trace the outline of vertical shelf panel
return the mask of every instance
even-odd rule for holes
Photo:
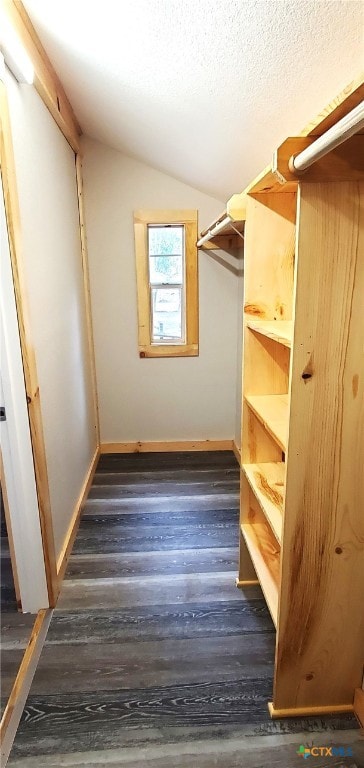
[[[244,377],[244,394],[283,394],[288,392],[290,355],[290,350],[285,345],[281,345],[269,337],[258,333],[250,328],[250,322],[245,316],[245,343],[244,356],[245,360]]]
[[[342,182],[322,184],[301,184],[299,199],[299,219],[295,324],[291,380],[291,408],[287,457],[286,498],[281,559],[282,577],[273,708],[280,710],[325,706],[339,707],[352,704],[354,689],[362,684],[364,633],[363,591],[364,577],[364,522],[363,509],[364,487],[364,333],[363,310],[364,282],[364,184]]]
[[[295,193],[286,193],[282,195],[267,194],[260,197],[259,201],[249,198],[247,205],[247,218],[245,230],[245,248],[247,255],[244,271],[245,290],[244,295],[244,311],[248,319],[257,320],[292,320],[295,241],[296,197]]]

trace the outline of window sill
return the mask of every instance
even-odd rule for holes
[[[182,357],[199,356],[199,349],[198,344],[186,345],[165,345],[157,345],[139,346],[139,357],[143,359],[148,358],[175,357]]]

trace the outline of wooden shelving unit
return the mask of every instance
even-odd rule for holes
[[[329,157],[298,179],[281,167],[289,165],[280,147],[272,163],[233,203],[245,209],[243,370],[241,476],[240,549],[238,586],[248,590],[254,568],[277,631],[273,700],[268,709],[272,716],[293,716],[345,711],[352,705],[355,689],[361,686],[363,670],[364,628],[363,586],[364,582],[363,473],[364,451],[364,334],[363,311],[364,281],[364,173],[355,160],[359,148],[364,152],[364,135],[349,138],[331,167]],[[345,91],[302,136],[319,135],[362,101],[364,88],[363,83]],[[281,147],[302,146],[302,139],[290,139]]]

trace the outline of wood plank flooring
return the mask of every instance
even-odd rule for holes
[[[352,757],[309,759],[311,768],[364,767],[364,744],[353,716],[270,721],[266,704],[272,695],[275,631],[260,590],[256,585],[239,592],[235,586],[237,564],[239,472],[234,455],[229,452],[192,453],[103,455],[100,459],[62,589],[8,765],[14,768],[40,768],[120,766],[134,768],[291,768],[302,765],[302,757],[296,754],[300,744],[340,745],[352,748]]]

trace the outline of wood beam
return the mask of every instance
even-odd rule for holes
[[[48,56],[42,45],[21,1],[17,0],[0,0],[0,5],[12,25],[16,31],[34,67],[34,86],[68,142],[75,152],[80,151],[79,138],[82,132],[60,80],[56,73]]]

